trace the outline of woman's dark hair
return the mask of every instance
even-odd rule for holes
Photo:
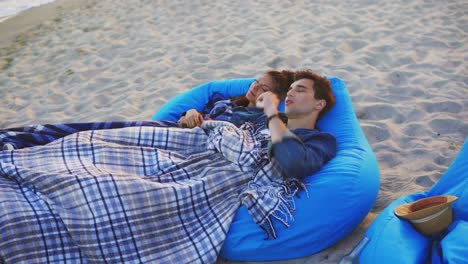
[[[275,90],[271,92],[277,94],[280,100],[284,100],[291,85],[294,82],[295,72],[287,70],[278,71],[274,70],[270,70],[265,73],[269,75],[272,77],[276,84]]]
[[[271,92],[277,95],[281,101],[285,99],[290,86],[294,82],[295,72],[287,70],[278,71],[274,70],[270,70],[264,73],[268,74],[274,81],[276,85]],[[232,98],[231,100],[235,106],[242,106],[246,107],[249,103],[248,99],[243,94],[243,96]]]

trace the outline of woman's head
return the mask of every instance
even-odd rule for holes
[[[255,103],[258,96],[267,91],[270,91],[277,95],[280,100],[284,100],[286,96],[288,90],[290,86],[294,79],[294,72],[285,70],[281,71],[271,70],[266,72],[256,80],[252,83],[248,91],[245,96],[248,101],[250,106],[255,106]]]
[[[278,96],[280,100],[284,100],[285,99],[290,86],[294,81],[295,72],[286,70],[278,71],[272,70],[265,73],[271,76],[274,81],[276,85],[274,91],[271,91],[274,93]]]

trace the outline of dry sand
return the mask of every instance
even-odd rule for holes
[[[379,162],[381,174],[381,187],[377,202],[368,217],[352,234],[336,245],[315,255],[280,263],[336,263],[359,239],[375,216],[393,200],[403,195],[426,190],[439,179],[456,155],[468,132],[468,49],[468,1],[374,1],[370,0],[344,1],[215,1],[93,0],[86,1],[61,0],[52,4],[31,9],[0,24],[0,128],[40,123],[149,119],[158,108],[174,96],[196,85],[212,80],[255,76],[269,68],[296,69],[310,68],[322,74],[338,76],[346,82],[352,97],[357,115]]]

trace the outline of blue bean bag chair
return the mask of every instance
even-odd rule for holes
[[[362,250],[359,256],[359,263],[379,263],[383,264],[406,263],[439,263],[439,259],[443,263],[468,263],[468,136],[458,155],[438,182],[431,187],[427,192],[421,192],[404,196],[394,201],[385,209],[381,213],[374,221],[367,231],[365,235],[370,240]],[[394,213],[395,208],[399,205],[412,202],[424,198],[439,195],[455,195],[459,199],[452,204],[453,216],[453,222],[448,228],[444,237],[436,239],[436,244],[433,244],[431,238],[424,236],[416,231],[410,223],[397,217]]]
[[[308,192],[302,191],[299,197],[295,198],[296,210],[294,214],[294,219],[289,228],[278,222],[273,222],[279,238],[264,240],[266,235],[262,229],[255,224],[245,207],[241,206],[237,212],[220,253],[221,258],[237,261],[261,261],[280,260],[303,257],[320,251],[336,243],[348,234],[361,222],[372,207],[377,197],[379,186],[379,174],[378,165],[374,154],[367,141],[354,112],[350,98],[343,81],[334,77],[329,77],[336,100],[336,106],[318,122],[318,126],[321,130],[330,132],[336,136],[338,145],[338,151],[336,157],[330,161],[317,173],[306,178]],[[217,81],[206,83],[177,96],[161,107],[153,116],[152,120],[177,120],[183,112],[191,108],[201,110],[213,92],[219,92],[228,97],[245,94],[254,79],[234,79],[236,80]]]

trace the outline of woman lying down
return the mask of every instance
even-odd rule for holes
[[[224,121],[206,121],[199,127],[188,129],[173,127],[159,127],[157,122],[128,123],[128,127],[82,131],[60,138],[45,145],[0,151],[0,187],[1,225],[0,257],[6,263],[26,262],[137,262],[147,263],[157,261],[163,262],[214,263],[216,259],[237,209],[241,205],[245,205],[258,225],[265,230],[268,238],[276,237],[271,221],[278,220],[288,226],[294,206],[293,197],[302,185],[300,180],[316,171],[336,154],[336,141],[332,135],[316,130],[315,124],[321,111],[333,105],[329,83],[310,77],[294,81],[286,101],[287,125],[282,120],[277,112],[278,98],[270,92],[262,94],[264,109],[263,123],[246,123],[239,128]],[[7,129],[0,133],[1,147],[14,137]],[[328,92],[315,92],[328,87]]]

